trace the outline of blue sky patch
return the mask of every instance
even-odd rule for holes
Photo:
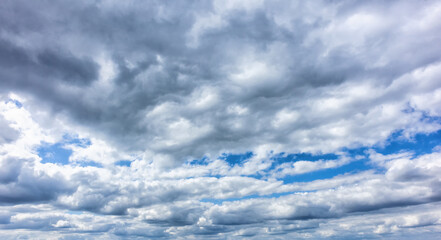
[[[398,153],[404,151],[411,151],[415,153],[415,157],[425,154],[431,153],[435,147],[441,145],[441,131],[428,134],[417,134],[411,139],[403,138],[402,131],[398,131],[390,135],[384,146],[375,146],[371,148],[365,147],[350,149],[343,149],[342,151],[352,158],[361,158],[345,165],[335,168],[329,168],[303,174],[288,176],[281,179],[285,182],[283,183],[304,182],[332,178],[336,176],[349,173],[350,174],[372,169],[380,172],[383,170],[377,168],[369,163],[367,154],[367,150],[372,149],[379,153],[386,155]],[[300,160],[305,160],[314,161],[322,159],[327,160],[332,160],[337,158],[338,156],[334,154],[318,155],[314,156],[310,154],[291,154],[286,157],[277,158],[277,162],[286,162]]]
[[[90,139],[84,138],[78,138],[67,135],[65,135],[62,142],[65,144],[72,144],[81,147],[85,148],[86,147],[91,145],[91,143]]]
[[[126,160],[123,160],[115,162],[116,167],[117,166],[121,166],[130,167],[132,162],[133,161]]]
[[[311,172],[306,173],[297,175],[287,176],[281,179],[285,184],[289,183],[298,182],[311,182],[309,181],[328,179],[344,174],[352,174],[367,170],[372,169],[372,166],[368,164],[367,159],[360,159],[362,160],[357,160],[349,163],[340,167],[334,168],[329,168]]]
[[[187,162],[187,164],[192,165],[208,165],[209,163],[210,162],[208,157],[205,156],[199,159],[195,159]]]
[[[23,105],[21,102],[15,99],[8,99],[9,100],[6,102],[11,102],[15,104],[18,108],[21,108]]]
[[[68,135],[65,135],[62,141],[54,144],[44,143],[38,148],[37,147],[37,152],[38,156],[42,159],[40,163],[54,163],[64,165],[69,164],[69,158],[72,154],[72,150],[65,146],[68,145],[75,145],[83,148],[92,144],[89,139],[74,138]],[[99,164],[95,163],[88,163],[87,166],[99,166]]]
[[[441,145],[441,130],[436,132],[428,134],[418,134],[409,139],[403,137],[402,131],[395,132],[386,140],[386,144],[371,147],[347,148],[342,148],[339,154],[332,153],[322,154],[300,153],[288,154],[283,152],[275,155],[271,158],[274,161],[272,166],[264,172],[260,172],[247,176],[259,179],[263,179],[267,177],[266,173],[274,169],[281,164],[288,162],[303,161],[336,160],[343,155],[354,159],[347,164],[334,168],[327,168],[302,174],[287,176],[280,178],[284,183],[303,182],[318,180],[328,179],[345,174],[353,174],[372,169],[380,173],[383,170],[369,163],[368,154],[368,150],[372,149],[381,154],[392,154],[404,151],[412,151],[417,156],[424,154],[431,153],[434,147]],[[253,156],[253,152],[248,152],[241,154],[232,154],[224,153],[218,158],[225,161],[232,167],[236,165],[242,166],[244,162]],[[209,158],[206,157],[189,162],[190,165],[206,165],[210,162]],[[121,161],[115,164],[122,166],[130,162]],[[222,177],[216,176],[210,175],[213,177]]]
[[[279,164],[287,162],[303,161],[307,161],[328,160],[333,160],[338,159],[339,156],[335,154],[331,153],[327,154],[319,154],[303,153],[289,154],[281,153],[272,158],[276,161],[275,162]]]
[[[253,153],[251,152],[245,152],[247,153],[239,154],[229,154],[225,153],[220,156],[219,159],[225,160],[230,166],[238,165],[242,165],[245,161],[253,156]]]
[[[437,146],[441,145],[441,130],[428,134],[421,133],[417,134],[410,139],[403,138],[402,131],[398,131],[392,134],[389,138],[384,146],[373,147],[374,150],[382,154],[390,154],[397,153],[401,151],[411,151],[415,153],[415,156],[431,153],[433,149]]]
[[[63,147],[65,143],[58,143],[54,144],[44,144],[39,148],[37,150],[38,156],[42,158],[41,163],[55,163],[63,165],[65,165],[69,163],[69,158],[72,153],[72,150]]]

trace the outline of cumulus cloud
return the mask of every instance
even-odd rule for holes
[[[0,7],[0,169],[0,234],[11,239],[23,237],[88,239],[98,234],[105,239],[134,238],[254,238],[258,239],[325,238],[410,238],[422,233],[429,238],[440,232],[438,212],[441,194],[439,190],[441,169],[439,147],[441,87],[440,4],[436,2],[419,3],[412,1],[379,2],[321,1],[205,1],[170,3],[159,1],[109,1],[98,2],[76,1],[67,5],[60,2],[5,1]]]
[[[422,51],[436,39],[436,4],[415,9],[411,3],[389,4],[384,8],[391,12],[403,11],[412,17],[405,19],[391,19],[387,13],[374,4],[352,6],[348,3],[320,8],[313,4],[297,3],[250,4],[254,7],[233,3],[228,8],[219,3],[195,4],[187,7],[185,13],[175,11],[178,6],[153,4],[148,8],[119,3],[104,2],[96,6],[79,2],[67,9],[57,4],[48,5],[45,14],[30,9],[40,7],[27,3],[7,3],[2,9],[17,8],[21,24],[14,23],[17,16],[10,14],[3,15],[3,56],[8,59],[3,66],[3,89],[19,91],[49,106],[53,111],[66,113],[71,121],[92,126],[96,132],[120,147],[138,151],[150,150],[171,155],[174,161],[221,151],[244,151],[265,145],[285,151],[319,151],[328,152],[352,144],[370,145],[383,140],[396,129],[423,127],[418,121],[418,114],[404,114],[411,94],[415,99],[437,87],[436,74],[439,59],[435,51]],[[293,17],[286,12],[305,9],[302,17]],[[45,42],[48,34],[67,40]],[[411,60],[401,56],[401,52],[417,52]],[[106,80],[104,76],[110,71],[114,77]],[[418,23],[421,14],[428,24]],[[65,17],[66,26],[59,24]],[[423,33],[426,38],[415,38]],[[12,70],[6,63],[15,65]],[[91,23],[85,27],[83,20]],[[396,41],[408,38],[412,41]],[[152,18],[143,18],[148,13]]]

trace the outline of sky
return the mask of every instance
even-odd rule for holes
[[[0,234],[3,239],[319,239],[441,239],[441,1],[336,1],[223,0],[201,1],[94,1],[2,0],[0,6]]]

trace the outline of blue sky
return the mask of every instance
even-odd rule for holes
[[[441,80],[441,18],[439,1],[393,1],[198,1],[194,2],[134,1],[76,1],[71,3],[17,0],[4,2],[0,8],[0,177],[0,235],[5,239],[418,239],[435,239],[441,232]]]
[[[429,154],[438,146],[441,146],[441,131],[429,133],[419,133],[409,138],[404,137],[401,130],[391,134],[384,142],[370,147],[346,148],[339,150],[337,155],[333,153],[323,154],[299,153],[276,153],[270,158],[272,166],[259,174],[254,174],[250,176],[260,179],[264,178],[279,165],[285,163],[293,163],[297,161],[306,161],[313,162],[322,160],[338,160],[339,156],[346,155],[354,160],[340,166],[315,170],[307,173],[284,176],[277,179],[285,183],[306,182],[310,182],[316,180],[330,179],[337,176],[342,175],[356,174],[363,171],[372,170],[378,172],[384,171],[384,169],[370,163],[369,155],[369,151],[373,151],[385,155],[397,154],[407,152],[411,155],[411,158],[416,158],[422,155]],[[58,143],[50,144],[44,143],[37,149],[38,155],[41,159],[41,163],[52,163],[64,165],[75,164],[69,161],[72,151],[70,146],[74,145],[84,148],[91,145],[90,140],[73,138],[68,136],[64,136],[63,141]],[[217,159],[223,161],[231,167],[238,166],[242,166],[254,155],[251,151],[241,154],[222,153]],[[206,201],[219,204],[225,201],[237,201],[243,199],[258,198],[262,197],[269,198],[277,197],[289,194],[293,194],[295,192],[284,192],[260,196],[261,195],[251,195],[238,198],[212,199],[201,199],[202,202]],[[205,157],[198,160],[193,160],[189,162],[192,165],[201,165],[205,166],[212,161],[209,157]],[[84,166],[103,167],[99,163],[86,160],[77,164]],[[113,164],[120,166],[130,167],[133,160],[119,160]],[[209,175],[207,176],[221,177],[220,175]]]

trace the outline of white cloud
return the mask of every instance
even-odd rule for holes
[[[105,239],[134,238],[249,238],[253,239],[334,238],[374,238],[409,239],[423,236],[428,239],[441,232],[439,214],[441,155],[431,134],[438,134],[441,98],[440,65],[440,3],[417,4],[410,2],[349,2],[219,1],[170,4],[158,1],[150,4],[114,1],[92,2],[77,1],[66,8],[65,4],[49,3],[5,2],[0,9],[0,149],[0,234],[6,238],[76,239],[98,237]],[[67,164],[44,163],[37,150],[45,144],[73,151]],[[398,149],[389,155],[387,147],[392,134],[399,134],[399,141],[411,143],[426,135],[429,150]],[[287,183],[287,177],[302,174],[321,180]],[[298,152],[315,159],[287,158]],[[329,178],[319,175],[321,170],[334,171]],[[336,154],[336,159],[319,158],[326,153]],[[49,147],[46,155],[57,156],[56,150]],[[345,149],[359,148],[360,152],[352,154]],[[234,157],[245,153],[244,157],[236,162]]]

